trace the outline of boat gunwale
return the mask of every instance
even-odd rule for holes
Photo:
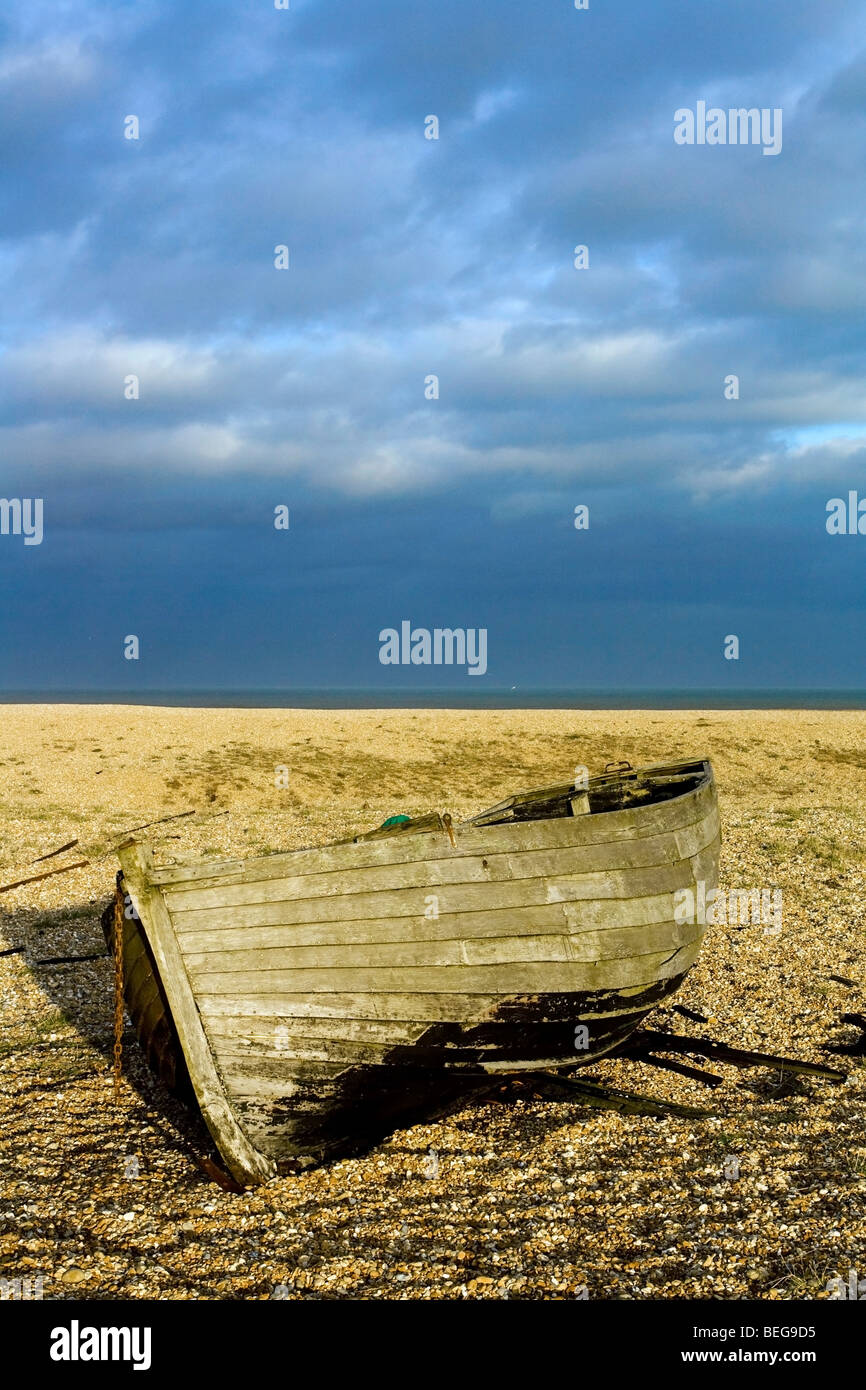
[[[280,903],[302,912],[305,906],[314,915],[299,919],[303,925],[322,920],[316,917],[316,905],[335,900],[369,900],[381,902],[398,894],[436,892],[441,897],[455,895],[462,889],[490,888],[495,891],[516,883],[540,881],[573,885],[607,879],[613,891],[598,893],[599,898],[627,898],[632,895],[624,876],[684,864],[721,837],[717,808],[712,808],[685,826],[621,842],[612,841],[588,847],[574,846],[513,852],[486,850],[488,867],[495,860],[511,861],[521,854],[520,872],[486,877],[472,876],[467,867],[462,877],[435,876],[436,865],[449,866],[456,862],[447,856],[425,857],[407,863],[366,865],[322,870],[290,878],[286,875],[227,882],[199,881],[195,887],[170,890],[166,897],[176,931],[183,933],[216,912],[275,908]],[[583,867],[544,867],[540,856],[560,855],[564,858],[568,851],[606,850],[621,843],[628,846],[639,841],[655,850],[646,861],[612,867],[596,860]],[[341,887],[325,882],[323,891],[313,892],[307,880],[313,878],[326,880],[335,875],[355,876],[373,871],[398,871],[418,865],[428,870],[416,883],[389,884],[361,882],[359,886]],[[705,838],[692,849],[672,857],[665,849],[676,837],[701,828],[705,829]],[[200,901],[205,893],[222,897],[239,889],[242,896],[229,902]],[[456,860],[462,866],[482,857],[480,850]],[[389,916],[417,916],[416,908]],[[363,912],[359,920],[380,915],[374,912]],[[441,908],[440,913],[458,909]],[[185,906],[183,899],[194,900]]]
[[[415,844],[420,849],[436,837],[443,838],[443,829],[426,827],[415,831],[408,829],[397,835],[376,840],[332,841],[316,846],[304,846],[274,854],[227,860],[201,858],[182,864],[154,866],[149,875],[149,883],[171,892],[195,891],[211,879],[216,880],[214,887],[227,878],[247,874],[260,867],[267,870],[263,877],[276,878],[284,865],[288,871],[301,855],[316,856],[330,850],[357,850],[359,857],[372,847]],[[697,797],[715,782],[710,758],[700,758],[686,762],[664,765],[666,769],[702,768],[702,774],[695,785],[662,800],[616,810],[591,812],[586,816],[573,817],[579,828],[590,822],[595,824],[612,822],[612,831],[625,829],[635,814],[651,813]],[[498,822],[482,825],[475,824],[472,819],[454,824],[454,831],[481,837],[487,833],[510,832],[518,839],[521,829],[568,822],[572,818],[557,816]],[[643,833],[591,842],[599,845],[629,838],[646,838],[673,832],[653,827],[649,821]],[[636,773],[651,771],[655,768],[637,768]],[[490,850],[492,854],[514,852]],[[469,855],[484,851],[469,849]],[[431,857],[422,853],[419,860]],[[373,867],[360,864],[351,867]]]

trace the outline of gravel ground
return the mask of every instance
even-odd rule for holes
[[[0,1277],[40,1279],[45,1299],[498,1298],[548,1299],[825,1298],[832,1277],[866,1279],[864,1058],[827,1053],[829,1044],[856,1043],[861,1031],[839,1016],[866,1010],[864,820],[866,715],[856,712],[263,711],[31,706],[2,708],[0,885],[86,858],[89,865],[0,895],[0,977]],[[724,1078],[717,1090],[635,1061],[601,1061],[588,1073],[607,1084],[711,1110],[707,1119],[652,1119],[592,1110],[508,1083],[497,1097],[397,1133],[366,1155],[238,1194],[211,1182],[198,1159],[214,1153],[202,1124],[153,1081],[127,1029],[121,1101],[114,1102],[111,1081],[112,974],[109,960],[40,966],[47,957],[104,951],[99,915],[114,886],[113,845],[136,824],[192,809],[195,815],[153,828],[159,862],[208,854],[252,854],[318,843],[378,824],[387,814],[437,809],[464,816],[519,788],[565,779],[578,764],[597,772],[610,758],[657,761],[708,753],[717,769],[724,836],[721,887],[782,889],[782,931],[751,925],[714,925],[676,1002],[707,1016],[702,1025],[668,1009],[651,1015],[650,1025],[842,1067],[847,1082],[783,1081],[777,1072],[694,1062]],[[32,862],[75,837],[79,845],[39,865]],[[288,788],[275,787],[278,767],[289,768]]]

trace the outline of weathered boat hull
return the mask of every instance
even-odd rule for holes
[[[619,810],[446,827],[438,817],[432,828],[248,861],[155,868],[147,845],[131,845],[119,851],[126,884],[141,920],[128,935],[146,938],[127,997],[146,1046],[168,1027],[177,1040],[205,1119],[230,1171],[243,1182],[259,1181],[292,1161],[319,1161],[376,1138],[393,1126],[489,1083],[491,1073],[583,1065],[616,1047],[651,1009],[674,992],[699,953],[702,923],[678,919],[674,895],[703,880],[708,890],[716,886],[719,843],[717,796],[708,762],[667,770],[689,788],[663,800]],[[155,980],[164,1003],[163,1019],[153,1001]],[[149,1013],[134,991],[149,992]]]

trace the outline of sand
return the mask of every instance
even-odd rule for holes
[[[866,714],[858,712],[270,711],[7,705],[0,710],[0,886],[86,858],[88,866],[0,894],[0,958],[0,1277],[41,1279],[42,1297],[137,1298],[827,1298],[829,1280],[866,1277],[864,1058],[825,1051],[861,1035],[841,1014],[864,1011]],[[109,960],[46,967],[45,958],[105,950],[98,919],[115,881],[112,845],[141,823],[192,809],[195,815],[153,827],[156,860],[259,853],[319,843],[377,825],[386,815],[435,809],[467,815],[522,787],[567,780],[578,765],[599,772],[608,760],[661,761],[706,754],[715,762],[723,824],[722,887],[782,889],[783,919],[779,934],[751,924],[714,925],[676,1002],[705,1015],[705,1025],[663,1009],[649,1023],[844,1068],[847,1082],[781,1081],[778,1072],[709,1065],[724,1081],[717,1089],[631,1061],[600,1061],[591,1074],[613,1085],[710,1109],[709,1120],[651,1119],[598,1112],[505,1089],[501,1101],[467,1106],[434,1123],[400,1131],[367,1155],[239,1195],[208,1181],[196,1158],[213,1152],[203,1125],[154,1083],[128,1030],[122,1101],[114,1104],[110,1078],[112,976]],[[39,865],[32,862],[74,838],[76,847]]]

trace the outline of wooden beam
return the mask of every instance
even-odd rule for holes
[[[76,846],[79,842],[77,837],[58,848],[31,861],[31,863],[38,863],[59,855]]]
[[[755,1051],[733,1048],[714,1039],[700,1039],[685,1037],[647,1029],[643,1029],[631,1037],[618,1051],[619,1056],[629,1055],[639,1059],[642,1051],[689,1053],[743,1068],[764,1066],[779,1070],[841,1082],[846,1079],[846,1073],[822,1065]]]
[[[134,844],[118,850],[126,883],[152,950],[203,1117],[219,1150],[237,1181],[249,1186],[266,1180],[276,1173],[275,1165],[252,1146],[238,1124],[219,1077],[162,893],[148,881],[153,862],[150,847],[144,844]]]
[[[45,873],[14,882],[10,884],[0,887],[0,893],[4,893],[25,885],[46,879],[46,878],[68,872],[78,868],[87,866],[90,861],[79,861],[67,866],[49,871]]]
[[[662,1101],[632,1093],[620,1091],[588,1081],[563,1076],[558,1073],[525,1073],[522,1080],[536,1076],[546,1084],[553,1084],[568,1092],[568,1098],[595,1108],[615,1110],[621,1113],[661,1117],[672,1115],[683,1118],[708,1118],[713,1112],[672,1102]]]

